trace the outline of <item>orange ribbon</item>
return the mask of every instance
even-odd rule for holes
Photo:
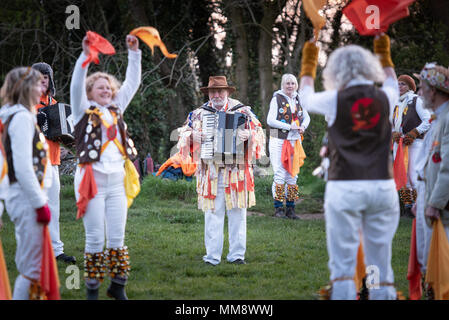
[[[92,163],[87,163],[82,165],[85,171],[83,178],[81,182],[78,190],[79,194],[79,198],[76,204],[78,208],[77,215],[76,219],[79,219],[83,217],[86,211],[88,203],[92,198],[94,198],[98,191],[93,173]]]

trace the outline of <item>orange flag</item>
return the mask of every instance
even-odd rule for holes
[[[360,239],[360,242],[357,254],[357,261],[354,279],[354,281],[356,285],[357,290],[361,289],[363,285],[363,280],[366,276],[366,268],[364,260],[364,252],[363,248],[362,239]]]
[[[416,218],[413,219],[411,241],[408,268],[407,278],[409,282],[409,294],[410,300],[420,300],[422,295],[421,278],[421,272],[417,257],[416,236]]]
[[[439,219],[433,223],[433,232],[428,257],[426,277],[425,281],[434,289],[435,300],[449,300],[449,244],[441,219]]]
[[[60,300],[60,296],[59,289],[60,286],[59,281],[58,271],[50,237],[48,226],[44,226],[43,231],[43,248],[40,283],[42,289],[45,293],[47,300]]]
[[[304,9],[307,16],[311,21],[313,25],[316,38],[317,38],[319,32],[323,27],[325,24],[325,19],[317,12],[322,9],[325,4],[326,6],[327,0],[303,0]]]
[[[153,27],[139,27],[132,30],[130,34],[138,37],[150,47],[153,54],[154,52],[154,46],[158,46],[165,57],[172,59],[177,57],[177,55],[169,53],[165,45],[162,41],[160,36],[158,30]]]
[[[396,185],[396,189],[398,190],[405,186],[407,182],[407,176],[406,171],[404,154],[403,145],[403,138],[401,137],[399,141],[395,159],[394,162],[393,168],[394,174],[394,178]]]
[[[2,245],[1,240],[0,241],[0,300],[10,300],[12,299],[10,283],[9,282],[8,274],[4,257]]]
[[[115,54],[115,50],[111,43],[100,35],[92,31],[87,31],[87,36],[89,44],[89,55],[85,61],[83,62],[82,67],[85,68],[88,63],[93,62],[98,65],[99,61],[98,54],[100,53],[111,55]]]
[[[87,208],[88,203],[98,192],[93,173],[92,163],[87,163],[83,165],[84,171],[85,169],[84,175],[79,187],[79,198],[76,204],[78,208],[77,215],[76,219],[82,218],[84,215]]]

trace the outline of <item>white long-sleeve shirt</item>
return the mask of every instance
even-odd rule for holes
[[[417,95],[412,92],[414,91],[409,91],[399,97],[398,106],[398,118],[393,122],[394,126],[393,131],[399,132],[405,134],[408,132],[402,132],[402,116],[405,108],[408,104]],[[416,127],[417,131],[421,134],[427,132],[430,127],[429,121],[431,116],[430,111],[424,108],[422,100],[418,97],[416,101],[416,111],[419,117],[422,121],[420,125]]]
[[[270,105],[269,112],[267,118],[267,123],[270,127],[289,131],[287,138],[287,140],[296,140],[300,139],[299,130],[291,130],[291,124],[285,123],[281,121],[277,120],[278,110],[276,95],[279,94],[286,98],[290,106],[291,112],[292,114],[297,112],[296,103],[296,97],[299,93],[294,92],[291,98],[282,91],[284,90],[277,90],[273,95]],[[307,111],[303,107],[303,120],[300,126],[301,129],[305,131],[310,123],[310,117]]]
[[[329,127],[331,127],[335,121],[337,113],[337,106],[338,90],[331,90],[315,93],[313,86],[306,86],[299,90],[303,108],[307,109],[310,112],[324,115]],[[399,96],[399,91],[397,82],[392,77],[388,77],[384,82],[381,89],[384,91],[387,96],[389,104],[390,114],[392,114]],[[361,188],[365,186],[369,187],[375,183],[383,183],[384,180],[332,180],[327,183],[344,185],[346,184],[353,185],[358,184]],[[367,80],[355,79],[350,81],[346,87],[364,84],[372,85],[374,82]]]
[[[300,91],[301,102],[304,109],[307,109],[309,112],[324,115],[328,124],[328,128],[332,126],[336,118],[337,112],[337,98],[338,90],[331,90],[315,93],[313,86],[304,86]],[[392,114],[399,96],[399,91],[397,82],[392,77],[388,77],[384,82],[381,89],[387,96],[389,102],[390,114]],[[354,79],[349,82],[346,87],[349,87],[357,85],[372,85],[374,82],[364,79]]]
[[[4,124],[9,117],[13,116],[8,127],[8,134],[10,138],[14,171],[17,182],[12,183],[8,188],[7,197],[13,197],[20,193],[23,199],[29,203],[31,207],[35,209],[43,207],[47,202],[47,197],[44,190],[41,187],[35,173],[33,166],[33,142],[37,117],[22,105],[16,105],[12,106],[6,105],[1,108],[0,116]],[[44,188],[48,188],[51,184],[51,170],[46,170],[44,181]]]
[[[92,106],[96,106],[103,114],[103,119],[109,124],[113,124],[113,117],[109,111],[108,107],[112,105],[118,107],[123,114],[140,86],[141,78],[141,50],[136,51],[128,50],[128,64],[126,72],[126,79],[114,98],[110,105],[101,106],[93,100],[88,100],[86,90],[86,79],[88,66],[82,69],[82,64],[87,57],[83,52],[76,62],[72,77],[70,91],[70,96],[72,109],[74,116],[74,123],[77,124],[84,115],[87,109]],[[108,147],[104,150],[99,161],[93,164],[93,169],[105,173],[117,172],[123,170],[124,159],[117,146],[113,143],[109,143]],[[102,145],[108,141],[106,133],[106,128],[102,125]],[[121,144],[122,138],[119,131],[116,136]]]

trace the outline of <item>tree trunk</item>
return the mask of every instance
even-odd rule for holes
[[[276,10],[278,4],[265,1],[263,1],[263,17],[260,23],[260,34],[258,42],[258,64],[259,84],[261,107],[263,118],[261,119],[264,124],[266,124],[266,120],[273,91],[273,82],[272,59],[272,44],[273,38],[272,31],[272,27],[276,18],[278,10]]]
[[[243,18],[242,11],[241,7],[237,6],[232,6],[230,14],[231,16],[232,29],[235,41],[234,51],[235,65],[235,69],[237,92],[237,98],[243,103],[248,103],[248,66],[249,62],[248,51],[248,41],[246,32],[245,28],[243,24]]]

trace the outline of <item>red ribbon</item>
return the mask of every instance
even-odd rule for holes
[[[86,60],[83,62],[82,67],[85,68],[90,62],[94,62],[96,65],[100,62],[98,57],[100,53],[111,55],[115,54],[115,50],[109,41],[104,38],[98,34],[92,31],[88,31],[86,35],[88,40],[89,46],[89,54]]]

